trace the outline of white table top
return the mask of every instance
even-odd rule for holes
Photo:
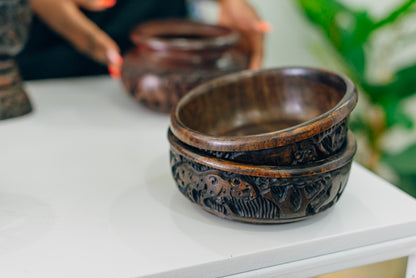
[[[215,277],[247,272],[240,277],[253,277],[257,269],[269,270],[273,273],[292,273],[289,277],[301,277],[310,271],[295,274],[302,261],[304,269],[313,268],[313,264],[326,264],[339,265],[328,270],[346,267],[340,261],[362,257],[362,263],[367,263],[383,250],[390,250],[390,254],[405,255],[416,250],[416,200],[354,163],[346,190],[338,203],[328,212],[298,223],[278,225],[256,225],[231,222],[206,213],[183,197],[177,189],[170,172],[166,134],[169,121],[168,116],[154,113],[133,102],[123,91],[121,85],[107,78],[95,78],[32,82],[26,85],[36,110],[28,116],[0,122],[1,139],[0,150],[0,277],[103,277],[139,277],[158,274],[165,277]]]

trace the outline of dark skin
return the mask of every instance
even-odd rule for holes
[[[56,32],[66,39],[79,51],[94,60],[108,66],[110,71],[117,74],[122,63],[119,46],[111,38],[94,23],[84,15],[80,8],[95,11],[102,11],[115,5],[116,0],[30,0],[32,8],[37,15]],[[242,37],[242,48],[251,58],[249,68],[256,69],[260,68],[263,55],[263,47],[264,33],[271,29],[265,22],[261,20],[251,5],[245,0],[218,0],[220,8],[219,24],[226,26],[239,31]]]
[[[267,23],[261,20],[253,7],[243,0],[220,0],[220,8],[219,24],[239,31],[242,38],[241,48],[251,57],[249,67],[251,69],[257,69],[261,67],[263,56],[264,33],[269,32],[271,28]]]

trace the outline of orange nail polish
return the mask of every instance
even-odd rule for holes
[[[116,0],[97,0],[99,6],[107,8],[109,8],[115,5],[116,4]]]
[[[110,75],[113,79],[117,79],[117,80],[121,78],[121,76],[120,67],[116,65],[115,65],[111,64],[113,65],[108,66],[108,70]]]
[[[271,24],[266,21],[259,21],[256,26],[258,30],[259,31],[263,33],[267,33],[271,32],[272,28]]]

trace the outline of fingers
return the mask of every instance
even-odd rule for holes
[[[109,65],[114,63],[110,59],[108,53],[109,51],[114,54],[111,56],[115,57],[115,53],[120,53],[119,48],[115,42],[103,31],[95,24],[91,21],[80,11],[76,1],[83,1],[85,5],[88,0],[30,0],[33,10],[53,29],[65,38],[77,49],[81,52],[87,55],[98,62]]]
[[[107,53],[107,58],[108,58],[110,62],[108,68],[108,70],[111,76],[115,79],[120,79],[121,77],[121,68],[123,61],[122,57],[120,55],[117,51],[113,50],[108,50]]]
[[[251,54],[249,66],[249,69],[255,70],[261,68],[263,59],[263,46],[264,38],[262,34],[251,34],[252,38],[250,39],[251,41]]]
[[[258,20],[260,21],[255,21],[250,25],[250,29],[241,34],[246,38],[247,42],[245,47],[248,54],[250,58],[249,63],[249,69],[255,70],[261,68],[263,59],[264,49],[264,33],[271,31],[271,26],[267,22]]]
[[[271,24],[265,21],[261,20],[259,21],[255,24],[255,28],[258,29],[256,30],[262,33],[267,33],[271,32],[272,28]]]
[[[257,69],[261,68],[263,59],[264,51],[264,34],[271,32],[272,28],[271,24],[265,21],[260,20],[256,23],[254,27],[256,28],[257,32],[252,34],[252,49],[251,60],[249,65],[249,69]]]
[[[101,11],[112,7],[116,4],[116,0],[74,0],[74,1],[76,5],[91,11]]]
[[[263,58],[264,38],[264,34],[270,32],[272,27],[269,23],[262,20],[260,18],[252,6],[243,0],[220,0],[221,7],[220,14],[220,24],[239,31],[242,37],[242,49],[250,56],[249,69],[257,69],[261,67]]]

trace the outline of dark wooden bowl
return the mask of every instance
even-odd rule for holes
[[[245,163],[260,165],[299,165],[323,159],[341,150],[347,138],[347,118],[357,103],[357,93],[354,85],[347,77],[330,71],[308,68],[280,68],[258,71],[246,71],[213,80],[194,89],[182,99],[171,113],[171,128],[176,137],[186,144],[202,150],[212,156]]]
[[[318,163],[308,166],[285,167],[248,165],[211,157],[201,154],[190,149],[178,139],[169,131],[168,136],[171,145],[170,160],[173,178],[182,194],[205,210],[218,216],[228,219],[257,224],[266,223],[283,223],[303,220],[326,210],[334,205],[340,197],[348,181],[351,163],[356,150],[356,144],[354,136],[349,131],[346,148],[342,151]]]
[[[132,31],[131,38],[136,46],[127,52],[124,56],[124,61],[121,74],[124,86],[132,96],[148,108],[168,114],[181,97],[200,84],[226,74],[232,73],[247,68],[247,58],[237,48],[239,40],[238,34],[230,29],[221,26],[205,24],[187,20],[180,20],[159,20],[141,24]]]

